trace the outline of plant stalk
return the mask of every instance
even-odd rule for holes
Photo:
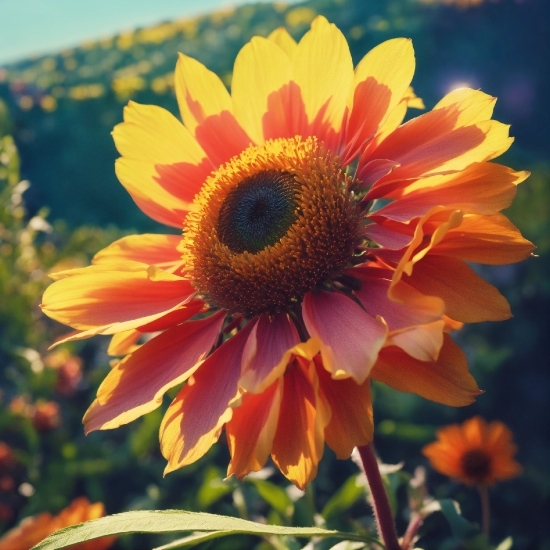
[[[407,529],[402,539],[401,544],[401,550],[412,550],[415,538],[418,532],[423,523],[423,517],[419,514],[414,514],[411,518]]]
[[[372,443],[358,448],[359,453],[371,492],[375,517],[378,529],[379,535],[387,550],[402,550],[398,540],[395,525],[387,495],[382,480],[372,445]]]
[[[479,492],[481,501],[482,517],[482,532],[489,540],[490,530],[490,506],[488,486],[484,484],[480,484],[478,487]]]

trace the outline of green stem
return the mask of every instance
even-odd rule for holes
[[[480,496],[482,513],[482,532],[489,540],[490,530],[490,506],[488,486],[483,484],[479,484],[478,488]]]
[[[375,517],[378,529],[379,535],[387,550],[402,550],[398,541],[396,529],[388,499],[382,480],[378,466],[377,460],[372,447],[372,443],[358,448],[363,466],[371,492]]]

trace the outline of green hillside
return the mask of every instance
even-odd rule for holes
[[[322,14],[339,26],[348,38],[355,62],[380,41],[397,36],[412,36],[417,54],[417,73],[413,84],[428,106],[433,105],[456,80],[470,79],[472,83],[497,96],[502,95],[503,78],[514,61],[508,51],[525,41],[536,40],[534,13],[510,0],[503,0],[500,4],[488,3],[469,10],[460,10],[452,6],[427,6],[411,0],[310,0],[301,4],[286,5],[282,3],[249,5],[196,18],[174,21],[123,33],[49,55],[22,61],[0,70],[0,94],[8,103],[15,126],[14,135],[22,156],[22,176],[33,184],[25,197],[31,211],[45,204],[51,208],[51,218],[65,218],[73,227],[83,222],[98,224],[114,223],[120,227],[153,228],[153,223],[141,214],[116,180],[113,165],[116,154],[110,135],[113,126],[121,120],[123,105],[130,99],[143,103],[159,104],[177,114],[173,88],[173,73],[178,50],[196,58],[218,74],[229,87],[233,62],[241,46],[254,35],[265,35],[282,24],[299,40],[316,14]],[[519,117],[514,104],[500,103],[504,108],[501,120],[514,124],[513,133],[524,141],[519,147],[529,148],[528,139],[537,147],[536,130]],[[502,36],[520,18],[526,20],[524,35],[516,38],[516,45],[502,42]],[[449,28],[450,16],[455,23]]]

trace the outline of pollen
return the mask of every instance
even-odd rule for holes
[[[350,182],[336,157],[327,152],[315,138],[302,138],[271,140],[260,146],[252,146],[225,164],[209,177],[195,200],[195,207],[185,219],[183,245],[187,275],[199,292],[215,306],[248,316],[292,310],[300,303],[306,292],[329,285],[351,261],[360,236],[361,214],[347,190]]]

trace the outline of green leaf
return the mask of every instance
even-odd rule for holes
[[[354,534],[312,527],[308,528],[276,526],[261,524],[239,518],[223,516],[207,513],[201,513],[177,510],[167,510],[163,511],[132,511],[105,517],[65,528],[54,533],[34,547],[33,550],[58,550],[74,544],[107,536],[134,533],[160,533],[194,532],[198,531],[212,533],[217,532],[218,537],[233,534],[248,534],[260,536],[267,535],[287,535],[299,537],[333,537],[351,540],[374,541],[375,539]]]
[[[265,501],[284,516],[289,517],[294,513],[294,503],[284,489],[268,481],[250,477],[245,479],[246,482],[253,484],[264,501]]]
[[[342,541],[329,549],[331,550],[360,550],[366,547],[364,543],[362,542]]]
[[[450,499],[439,500],[441,511],[447,520],[451,528],[453,535],[462,540],[465,540],[479,533],[479,528],[468,521],[460,513],[460,509],[457,503]]]
[[[154,550],[172,550],[196,544],[217,538],[225,535],[226,533],[223,531],[214,531],[210,532],[197,532],[193,534],[183,538],[173,541],[169,543],[153,549]]]
[[[321,513],[322,515],[327,521],[333,517],[350,508],[357,501],[365,498],[366,492],[365,485],[359,482],[359,476],[353,475],[347,479],[340,489],[328,500]]]

